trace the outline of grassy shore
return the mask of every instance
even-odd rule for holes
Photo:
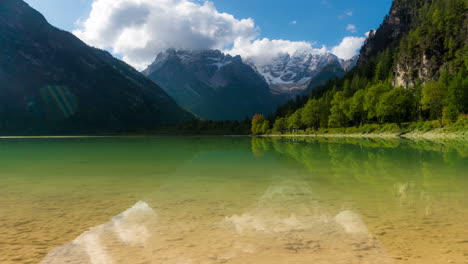
[[[335,133],[313,134],[293,134],[289,133],[285,134],[277,134],[261,135],[267,137],[323,137],[354,138],[396,138],[419,139],[437,140],[446,139],[466,139],[468,142],[468,132],[456,133],[450,132],[430,131],[428,132],[412,132],[404,134],[398,133],[388,133],[390,132],[382,133],[354,133],[350,134],[342,133]]]
[[[440,127],[440,123],[437,121],[433,121],[413,123],[409,123],[400,125],[394,124],[384,124],[380,125],[376,124],[369,124],[358,127],[340,128],[331,128],[315,130],[301,130],[291,133],[276,133],[272,132],[264,136],[273,137],[329,137],[362,138],[396,138],[419,139],[437,140],[452,139],[457,139],[468,140],[468,119],[464,118],[458,122]]]

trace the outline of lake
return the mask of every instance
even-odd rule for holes
[[[19,263],[88,263],[92,264],[133,263],[195,264],[204,263],[468,263],[468,144],[462,141],[436,143],[395,139],[306,139],[231,137],[128,137],[124,138],[84,138],[0,139],[0,264]]]

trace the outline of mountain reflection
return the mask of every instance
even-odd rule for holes
[[[381,244],[368,230],[365,223],[358,213],[349,210],[335,211],[326,204],[321,203],[318,197],[306,182],[276,179],[279,181],[267,188],[250,207],[244,209],[240,215],[225,216],[223,221],[221,216],[212,216],[208,222],[200,223],[190,221],[184,223],[185,219],[164,219],[167,212],[163,210],[157,213],[145,202],[141,201],[126,211],[116,216],[109,222],[90,229],[70,243],[52,250],[41,263],[46,264],[69,263],[111,264],[120,263],[243,263],[247,259],[256,263],[284,263],[293,260],[297,263],[316,263],[322,259],[336,263],[358,263],[362,261],[372,263],[391,263],[391,259]],[[184,224],[189,226],[190,232],[199,235],[191,236],[182,233],[188,228],[180,228]]]
[[[63,185],[67,193],[58,195],[55,190],[45,189],[42,201],[51,201],[50,206],[36,209],[36,219],[48,219],[52,232],[80,231],[53,244],[56,248],[39,257],[43,264],[67,263],[100,264],[143,263],[181,264],[186,263],[298,263],[433,263],[438,263],[449,258],[460,264],[466,251],[468,204],[466,189],[468,185],[466,156],[462,151],[449,145],[393,140],[357,140],[276,139],[239,137],[225,139],[202,138],[190,141],[176,141],[168,151],[167,139],[154,139],[143,142],[151,148],[142,153],[141,144],[125,146],[112,144],[106,147],[99,143],[100,151],[109,155],[88,158],[87,166],[75,162],[77,155],[68,155],[66,171],[79,171],[89,175]],[[38,232],[24,233],[23,239],[34,237],[51,237],[42,227]],[[73,198],[77,191],[81,202],[70,205],[60,201]],[[128,172],[120,169],[130,160],[135,165]],[[62,174],[72,176],[59,169],[54,178],[63,179]],[[120,149],[133,153],[126,157]],[[98,220],[88,221],[88,216],[92,216]],[[103,223],[88,230],[83,228]],[[434,254],[442,249],[448,253]]]
[[[306,182],[284,180],[269,187],[256,203],[248,208],[240,215],[227,216],[222,223],[227,229],[229,235],[229,229],[237,232],[231,236],[237,240],[233,241],[237,246],[241,245],[245,248],[256,249],[250,251],[251,255],[260,254],[267,254],[276,257],[275,261],[270,263],[287,263],[295,258],[290,255],[278,253],[283,252],[296,254],[298,263],[320,263],[325,259],[327,263],[392,263],[392,260],[377,238],[370,233],[364,221],[358,213],[348,210],[339,211],[323,201]]]
[[[157,216],[153,209],[148,206],[145,202],[140,201],[132,207],[124,212],[116,216],[108,223],[92,228],[85,232],[72,242],[51,251],[41,263],[43,264],[76,263],[86,263],[97,264],[118,263],[114,255],[120,254],[122,249],[126,248],[132,248],[133,254],[142,254],[141,249],[137,249],[138,246],[145,246],[151,235],[150,227],[156,223]]]

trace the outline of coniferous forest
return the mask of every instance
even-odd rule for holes
[[[253,134],[281,133],[314,133],[318,131],[329,133],[333,132],[344,133],[396,132],[403,131],[429,130],[443,127],[457,129],[466,128],[468,121],[468,66],[467,43],[468,39],[467,0],[406,1],[402,0],[394,2],[390,13],[377,31],[371,31],[367,41],[361,50],[360,59],[357,66],[343,78],[330,81],[325,85],[313,90],[308,96],[299,97],[278,109],[274,115],[268,117],[258,114],[253,117],[252,130]]]

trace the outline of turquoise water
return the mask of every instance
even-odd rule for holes
[[[427,141],[331,139],[273,139],[242,137],[141,137],[134,138],[12,139],[0,139],[0,263],[292,263],[468,263],[468,148],[465,142],[432,143]]]

